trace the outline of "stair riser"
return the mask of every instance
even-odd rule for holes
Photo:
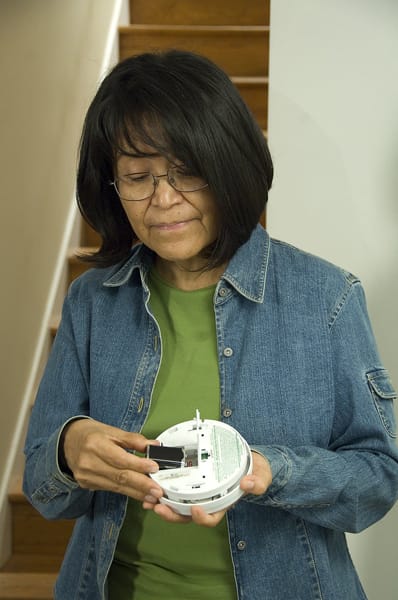
[[[13,554],[36,555],[42,553],[56,557],[62,558],[73,528],[73,522],[64,520],[58,521],[49,521],[45,519],[32,507],[27,503],[13,504],[12,519]]]
[[[262,130],[267,130],[267,116],[268,94],[268,86],[265,84],[260,84],[256,86],[242,84],[238,84],[237,87],[242,97],[252,112]]]
[[[79,276],[85,272],[93,266],[88,263],[83,262],[75,256],[69,258],[69,276],[68,278],[70,283]]]
[[[161,29],[156,30],[136,29],[132,26],[120,28],[120,58],[124,59],[132,55],[153,50],[162,50],[173,48],[192,51],[206,56],[215,62],[231,76],[268,76],[268,62],[269,34],[267,29],[245,30],[218,30],[196,31]]]
[[[49,600],[53,598],[53,589],[56,577],[56,574],[40,573],[42,574],[32,573],[0,573],[0,600]]]
[[[216,0],[185,0],[181,1],[171,0],[130,0],[130,18],[132,23],[178,25],[269,25],[270,4],[269,0]]]

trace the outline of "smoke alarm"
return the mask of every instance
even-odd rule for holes
[[[190,515],[192,506],[200,505],[206,513],[211,513],[227,508],[238,500],[244,493],[239,486],[241,478],[252,472],[252,456],[249,446],[242,436],[232,427],[220,421],[201,419],[198,409],[195,418],[171,427],[158,436],[159,446],[151,445],[147,447],[147,456],[159,464],[159,472],[149,475],[162,487],[164,494],[159,501],[169,506],[176,512],[183,515]]]

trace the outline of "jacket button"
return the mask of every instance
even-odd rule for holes
[[[246,542],[244,540],[240,540],[237,544],[238,551],[239,550],[244,550],[246,547]]]
[[[228,292],[227,288],[222,287],[222,288],[219,289],[219,296],[224,297],[226,296]]]
[[[224,356],[226,357],[230,357],[233,355],[233,351],[232,348],[228,347],[226,347],[223,352]]]
[[[225,408],[223,411],[223,416],[226,417],[230,417],[232,414],[232,410],[229,408]]]

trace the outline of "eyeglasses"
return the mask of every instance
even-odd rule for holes
[[[140,201],[152,198],[158,185],[160,179],[166,177],[169,184],[174,190],[181,192],[194,192],[208,187],[208,183],[200,176],[192,175],[181,167],[177,167],[170,167],[165,174],[159,175],[154,175],[149,172],[133,173],[120,176],[110,183],[115,189],[120,198],[125,201]]]

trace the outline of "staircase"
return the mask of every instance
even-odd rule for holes
[[[130,0],[130,25],[119,29],[119,53],[121,59],[133,54],[155,49],[177,48],[190,50],[206,55],[226,70],[244,98],[264,132],[267,128],[269,23],[269,0],[199,0]],[[0,600],[46,600],[53,597],[52,590],[73,525],[71,521],[46,521],[28,504],[21,491],[21,481],[16,481],[9,495],[12,523],[12,555],[0,571]],[[99,238],[89,226],[83,223],[81,233],[81,246],[77,253],[89,251],[98,246]],[[72,254],[68,259],[69,283],[88,268]],[[49,333],[54,338],[58,321],[55,317]]]

